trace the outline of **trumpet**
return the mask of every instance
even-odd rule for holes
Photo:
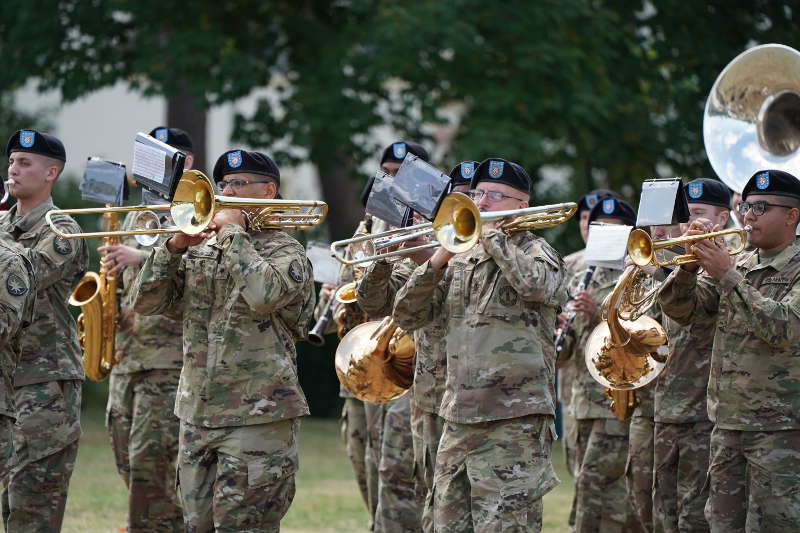
[[[182,174],[172,202],[168,204],[56,210],[47,211],[45,218],[52,231],[62,238],[70,239],[99,237],[100,238],[145,235],[153,235],[182,232],[191,235],[197,235],[206,229],[218,211],[224,209],[242,209],[249,220],[251,229],[261,230],[273,228],[288,230],[302,230],[311,228],[323,222],[327,214],[327,203],[319,201],[311,201],[239,198],[216,195],[214,185],[206,175],[196,170],[188,170]],[[158,212],[169,210],[176,227],[168,228],[144,228],[129,230],[74,233],[70,234],[61,232],[53,223],[52,217],[61,215],[110,213],[148,211]]]
[[[677,245],[681,245],[732,234],[739,236],[740,242],[739,247],[727,249],[729,255],[733,256],[743,252],[747,244],[746,233],[753,229],[749,225],[742,228],[732,228],[720,231],[688,236],[683,236],[654,242],[649,235],[642,229],[635,229],[630,233],[627,244],[627,252],[633,262],[638,266],[644,266],[651,264],[658,266],[674,266],[693,263],[698,261],[697,255],[691,253],[677,255],[666,261],[659,260],[656,254],[657,250],[665,249]]]
[[[434,221],[334,242],[331,245],[331,253],[340,262],[347,265],[366,263],[376,260],[411,254],[422,250],[440,246],[453,253],[462,253],[471,249],[480,239],[482,225],[499,220],[506,220],[498,227],[501,231],[508,233],[553,227],[569,220],[577,210],[577,204],[571,202],[495,212],[480,212],[474,202],[463,193],[452,193],[445,198],[437,211]],[[432,236],[436,241],[420,245],[389,252],[380,253],[381,249],[391,248],[407,241]],[[350,246],[351,253],[351,260],[345,256],[345,251]]]

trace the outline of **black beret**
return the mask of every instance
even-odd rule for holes
[[[730,209],[730,204],[731,196],[728,187],[721,182],[713,179],[705,178],[697,178],[684,185],[688,203],[700,203],[722,207]]]
[[[748,194],[758,194],[784,196],[800,198],[800,180],[791,174],[780,170],[762,170],[757,172],[749,179],[742,192],[742,199],[746,201]]]
[[[614,218],[622,220],[625,225],[634,226],[636,221],[636,213],[630,204],[623,200],[610,196],[606,196],[600,198],[591,210],[589,217],[589,223],[606,218]]]
[[[240,173],[246,173],[267,176],[275,179],[278,184],[280,184],[280,173],[278,168],[274,161],[266,155],[260,152],[239,149],[225,152],[218,159],[213,170],[213,177],[215,182],[219,182],[226,175]]]
[[[190,135],[186,131],[179,128],[168,128],[163,126],[159,126],[151,131],[149,135],[154,138],[171,146],[176,149],[193,152],[193,143]]]
[[[428,162],[430,158],[429,153],[420,145],[416,143],[404,141],[398,141],[387,146],[383,152],[380,162],[382,164],[385,162],[402,162],[407,153],[411,153],[424,161]]]
[[[27,152],[42,155],[63,161],[66,161],[66,156],[65,149],[61,141],[55,136],[33,130],[18,130],[9,139],[7,146],[7,156],[14,152]]]
[[[452,186],[469,185],[476,170],[480,163],[477,161],[463,161],[457,165],[451,170],[449,175],[452,180]]]
[[[590,211],[597,203],[602,198],[606,196],[622,199],[621,195],[614,191],[608,189],[604,189],[595,189],[588,193],[581,196],[578,202],[578,209],[577,213],[579,216],[582,211],[586,210]]]
[[[470,185],[470,189],[475,189],[478,183],[482,181],[489,181],[508,185],[529,195],[532,187],[532,180],[525,170],[518,164],[499,158],[490,158],[481,162],[475,172]]]

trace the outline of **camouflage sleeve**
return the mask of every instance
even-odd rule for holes
[[[385,261],[376,261],[367,268],[358,286],[357,295],[359,306],[372,318],[381,318],[391,314],[393,301],[398,290],[407,282],[414,270],[407,261],[396,263],[389,263]]]
[[[763,341],[776,348],[783,348],[800,344],[800,283],[795,282],[792,288],[784,298],[778,301],[766,297],[759,290],[747,283],[743,275],[735,269],[731,268],[719,281],[719,289],[720,297],[725,299],[737,313],[742,313],[748,318],[747,324],[751,332]]]
[[[0,342],[6,344],[17,335],[24,322],[30,320],[29,312],[32,307],[36,291],[35,281],[23,264],[24,258],[5,252],[6,256],[0,262],[0,271],[3,277],[4,288],[0,290]]]
[[[401,328],[407,331],[412,331],[420,328],[433,321],[441,311],[447,290],[447,281],[443,280],[447,268],[438,269],[434,267],[428,261],[416,269],[407,282],[396,294],[393,307],[392,316]]]
[[[697,275],[682,268],[676,268],[666,279],[659,290],[659,301],[663,313],[674,320],[680,325],[687,326],[698,321],[706,321],[715,320],[719,303],[719,296],[712,281],[708,276],[701,274]]]
[[[228,224],[218,232],[218,242],[224,245],[230,240],[230,245],[223,255],[222,261],[229,266],[231,274],[241,291],[241,295],[254,313],[260,316],[270,314],[288,305],[307,290],[306,280],[313,277],[302,246],[285,245],[271,249],[268,256],[262,256],[253,244],[249,235],[238,225]]]
[[[88,269],[88,251],[84,239],[63,239],[48,229],[33,248],[26,248],[20,244],[13,241],[5,241],[9,246],[23,254],[30,260],[35,268],[37,291],[45,289],[66,278],[73,279]],[[82,230],[73,220],[65,218],[54,218],[54,224],[64,233],[78,233]]]
[[[563,263],[556,254],[537,241],[529,241],[523,248],[514,243],[508,235],[496,229],[485,231],[482,240],[484,249],[493,258],[511,286],[524,301],[539,303],[556,307],[562,307],[567,301],[566,285],[568,281]]]
[[[180,306],[183,294],[185,280],[181,254],[172,254],[166,247],[166,243],[161,243],[158,247],[154,248],[143,265],[130,292],[130,306],[138,313],[145,315],[153,315],[164,314],[170,316],[180,315]]]

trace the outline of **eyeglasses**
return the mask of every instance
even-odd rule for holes
[[[222,191],[224,190],[226,186],[230,186],[234,190],[238,190],[247,185],[257,183],[269,183],[272,181],[268,179],[253,180],[232,179],[228,180],[223,180],[218,182],[219,190]]]
[[[759,216],[763,215],[766,211],[766,206],[775,207],[782,207],[790,209],[794,207],[786,205],[770,203],[765,201],[758,201],[754,202],[740,202],[737,208],[740,215],[744,216],[751,208],[754,215]]]
[[[491,191],[479,190],[470,190],[467,195],[475,202],[480,201],[485,195],[491,203],[496,203],[501,201],[506,198],[515,200],[520,201],[525,201],[527,200],[511,196],[505,195],[498,191]]]

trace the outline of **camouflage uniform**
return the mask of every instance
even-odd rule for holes
[[[628,522],[634,531],[638,530],[652,533],[654,529],[653,524],[653,513],[654,445],[654,384],[652,383],[644,387],[634,390],[639,403],[631,418],[629,430],[629,446],[625,473],[627,490],[631,503],[631,507]]]
[[[673,350],[667,365],[655,385],[655,444],[653,496],[655,530],[661,532],[691,531],[696,532],[708,531],[709,527],[704,515],[704,509],[708,496],[707,474],[708,470],[712,424],[708,419],[707,404],[710,359],[714,337],[715,322],[710,320],[698,320],[680,324],[666,317],[664,321]]]
[[[407,530],[420,530],[420,513],[422,531],[433,531],[433,482],[435,459],[444,422],[437,414],[443,393],[446,362],[444,350],[443,329],[440,324],[431,323],[413,332],[416,348],[416,359],[410,411],[409,427],[398,431],[393,436],[391,430],[383,432],[385,437],[398,442],[405,438],[409,430],[413,446],[402,451],[406,454],[412,449],[411,465],[415,465],[416,477],[416,481],[418,496],[424,500],[424,509],[420,511],[420,501],[407,498],[408,489],[398,486],[398,495],[394,500],[404,504],[407,508],[405,515],[410,521],[406,524]],[[358,296],[361,307],[372,316],[381,316],[389,313],[397,291],[406,283],[416,267],[414,262],[408,259],[394,265],[381,261],[375,262],[366,270],[362,281],[359,285]],[[408,471],[407,460],[397,462],[401,470]],[[404,409],[392,407],[390,411]],[[408,401],[401,398],[403,404]],[[384,451],[388,448],[384,443]]]
[[[178,465],[179,484],[187,531],[236,530],[276,531],[294,496],[294,475],[298,466],[296,436],[298,425],[296,418],[308,414],[308,405],[297,380],[295,340],[304,336],[314,306],[313,277],[303,247],[286,233],[273,229],[251,234],[234,224],[226,224],[212,238],[180,255],[170,253],[164,244],[156,248],[147,259],[137,279],[134,309],[141,314],[182,314],[184,358],[174,413],[181,419]]]
[[[614,288],[621,271],[598,267],[586,289],[598,304],[594,314],[590,319],[580,312],[575,318],[572,331],[568,336],[560,356],[562,361],[571,359],[576,375],[572,389],[572,410],[577,422],[576,458],[578,473],[570,522],[578,532],[598,531],[609,532],[625,530],[632,513],[624,477],[628,451],[629,421],[618,421],[610,410],[611,401],[605,394],[603,387],[592,378],[586,367],[583,347],[594,328],[600,321],[600,303]],[[584,273],[577,273],[569,283],[573,291]]]
[[[30,324],[36,292],[35,277],[32,264],[22,255],[8,247],[0,240],[0,271],[4,280],[5,290],[0,289],[0,380],[0,455],[0,480],[4,479],[13,463],[14,455],[13,429],[15,417],[13,391],[13,373],[20,354],[20,332]]]
[[[573,364],[562,364],[557,363],[557,386],[558,400],[561,406],[562,440],[567,470],[573,477],[577,477],[579,468],[575,456],[575,445],[578,433],[577,424],[571,405],[573,383],[577,378],[577,367]],[[584,250],[580,250],[565,257],[564,261],[568,275],[570,279],[584,272],[586,267],[583,260]]]
[[[796,530],[800,521],[800,414],[800,391],[797,384],[800,338],[800,243],[796,241],[779,253],[765,257],[756,252],[744,255],[718,282],[704,274],[696,275],[680,268],[669,277],[662,288],[660,298],[664,312],[681,324],[716,318],[708,391],[708,415],[715,426],[712,432],[709,474],[709,496],[706,513],[712,531],[771,531]]]
[[[552,468],[550,452],[555,435],[554,418],[555,407],[554,386],[555,361],[553,331],[557,314],[567,297],[563,260],[544,240],[527,231],[508,236],[495,229],[484,230],[480,244],[467,252],[453,257],[445,269],[436,269],[428,262],[417,268],[407,284],[397,294],[393,316],[408,332],[440,319],[445,326],[447,368],[445,389],[439,414],[446,420],[436,459],[434,486],[435,527],[437,531],[525,531],[541,529],[542,497],[559,482]]]
[[[174,413],[175,399],[182,362],[182,323],[164,316],[145,316],[135,313],[126,299],[122,298],[115,345],[117,362],[110,375],[106,423],[115,456],[117,469],[129,491],[128,532],[171,531],[184,531],[183,518],[175,487],[175,475],[178,446],[179,420]],[[131,294],[139,268],[126,268],[121,273],[121,287],[125,295]],[[129,237],[124,244],[139,249],[145,248]],[[128,216],[124,228],[131,222]]]
[[[44,220],[45,212],[56,208],[50,198],[23,216],[17,217],[18,204],[0,215],[0,240],[26,255],[34,267],[37,288],[32,323],[20,340],[20,360],[14,373],[16,422],[14,428],[15,462],[3,492],[3,517],[7,531],[60,531],[68,488],[81,435],[80,418],[81,385],[84,375],[75,322],[68,309],[67,300],[75,283],[81,278],[87,269],[88,253],[83,240],[68,240],[56,236]],[[59,230],[68,233],[81,232],[78,225],[71,217],[64,216],[53,219]]]

